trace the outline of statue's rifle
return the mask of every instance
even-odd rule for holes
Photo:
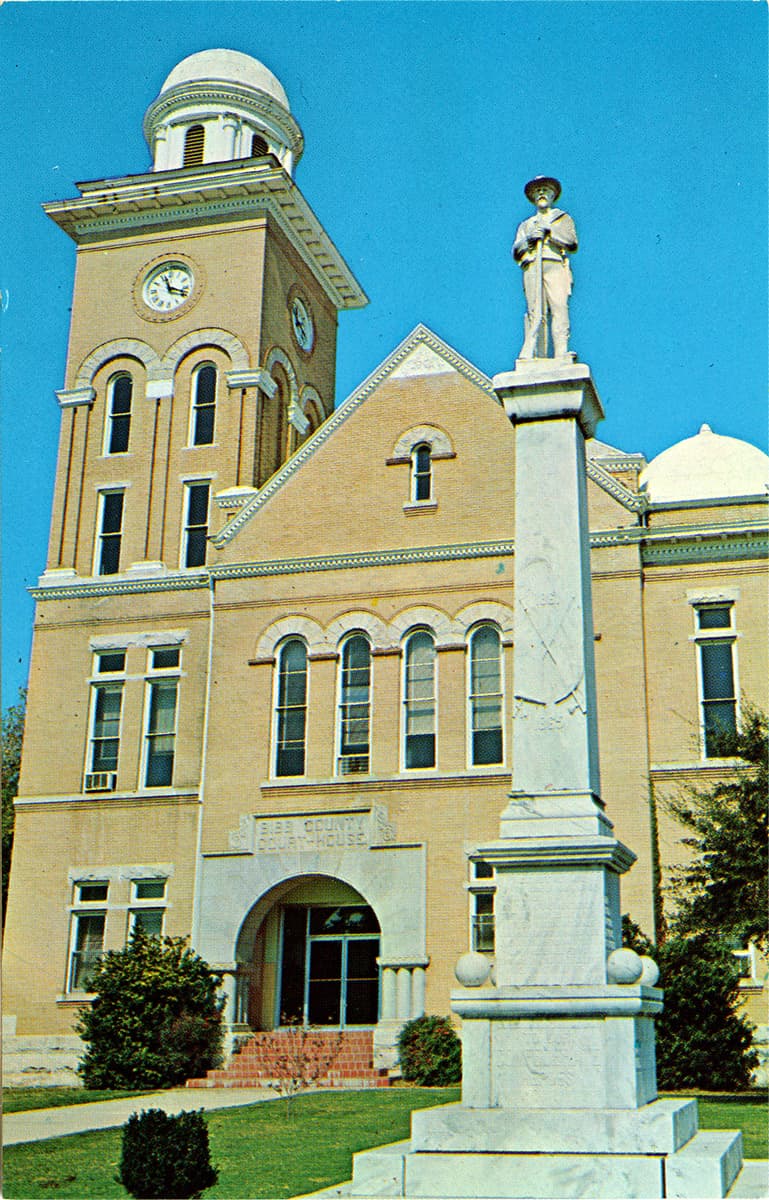
[[[545,309],[543,251],[546,234],[544,231],[537,243],[537,298],[536,331],[534,342],[534,351],[535,357],[547,357],[547,331],[545,321]]]

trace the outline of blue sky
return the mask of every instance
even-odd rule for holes
[[[337,402],[343,399],[421,321],[490,375],[511,368],[521,340],[523,304],[520,273],[508,253],[516,225],[530,210],[521,187],[535,173],[555,174],[565,186],[561,203],[575,218],[580,236],[572,304],[572,346],[591,366],[608,415],[597,436],[650,457],[708,422],[716,431],[767,445],[766,6],[752,1],[550,0],[443,2],[251,0],[68,2],[5,4],[0,7],[0,41],[3,47],[0,212],[10,236],[3,262],[0,387],[3,479],[3,706],[12,702],[26,679],[33,606],[26,592],[44,569],[60,419],[54,391],[63,386],[75,246],[39,209],[42,202],[76,195],[75,181],[144,172],[150,164],[141,118],[172,67],[191,52],[218,45],[260,58],[281,79],[306,138],[295,180],[370,297],[368,309],[341,315]]]

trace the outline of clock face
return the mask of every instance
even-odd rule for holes
[[[193,271],[187,264],[172,261],[163,263],[153,268],[147,276],[142,288],[142,300],[154,312],[161,314],[168,314],[178,309],[188,301],[192,294],[194,283]]]
[[[306,305],[299,296],[295,296],[291,302],[290,310],[293,333],[299,347],[307,353],[311,352],[314,342],[314,327],[311,315]]]

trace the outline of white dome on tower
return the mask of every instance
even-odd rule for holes
[[[258,60],[242,52],[225,49],[212,49],[198,52],[185,58],[171,71],[161,88],[161,94],[180,84],[216,80],[221,82],[238,83],[271,96],[290,111],[288,98],[279,80],[265,65]]]
[[[653,504],[760,495],[765,495],[769,486],[769,456],[749,443],[735,438],[714,433],[708,424],[703,424],[697,434],[674,445],[656,456],[641,473],[639,484]]]
[[[217,48],[195,53],[185,58],[170,72],[144,118],[144,132],[153,152],[153,170],[158,171],[271,156],[276,157],[290,176],[303,151],[303,134],[290,112],[288,97],[278,78],[260,61],[239,51]]]

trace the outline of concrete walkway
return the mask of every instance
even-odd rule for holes
[[[229,1088],[225,1089],[176,1089],[111,1100],[5,1114],[3,1118],[3,1146],[36,1141],[89,1131],[122,1126],[132,1114],[143,1109],[158,1108],[170,1114],[199,1109],[214,1110],[249,1105],[277,1098],[274,1090],[260,1088]]]

